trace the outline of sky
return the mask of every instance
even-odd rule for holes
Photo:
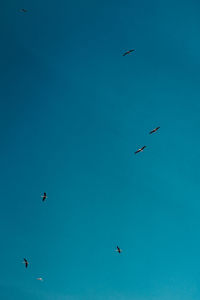
[[[142,0],[60,1],[46,0],[11,0],[2,2],[0,13],[0,32],[1,36],[0,59],[0,120],[1,136],[0,159],[0,189],[1,193],[0,226],[0,298],[4,300],[77,300],[195,300],[200,298],[200,158],[199,154],[200,98],[199,80],[200,54],[200,2],[195,0]],[[25,256],[31,263],[26,270],[22,262]],[[136,49],[133,53],[123,58],[123,52],[130,49]],[[134,154],[136,150],[144,145],[148,146],[142,153]],[[152,136],[148,132],[157,126],[161,129]],[[49,197],[43,203],[41,195],[45,191]],[[114,250],[118,244],[123,251],[120,255]],[[21,7],[29,11],[25,14],[20,12]],[[44,278],[44,282],[37,281],[38,276]]]

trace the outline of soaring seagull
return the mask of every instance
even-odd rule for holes
[[[155,133],[156,131],[160,129],[160,127],[156,127],[156,128],[149,132],[149,134]]]
[[[117,245],[117,249],[115,251],[119,253],[119,255],[122,251]]]
[[[24,262],[22,263],[24,263],[26,268],[28,267],[29,263],[26,258],[24,258]]]
[[[129,54],[134,51],[136,50],[134,49],[130,49],[132,50],[127,51],[122,55],[125,56]]]
[[[43,193],[45,194],[41,196],[42,198],[43,203],[47,198],[47,196],[46,192]]]
[[[147,146],[143,146],[143,147],[139,149],[134,153],[136,154],[143,151],[146,147]]]

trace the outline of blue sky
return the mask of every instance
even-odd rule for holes
[[[0,13],[1,46],[0,51],[1,68],[0,111],[1,141],[0,156],[1,206],[0,213],[1,265],[0,284],[0,298],[6,300],[133,300],[153,300],[195,300],[200,298],[200,215],[199,184],[200,180],[199,135],[200,94],[199,85],[200,48],[199,35],[200,26],[199,15],[200,4],[196,1],[146,1],[79,1],[15,1],[4,1]],[[133,47],[137,50],[132,54],[123,58],[122,52]],[[135,156],[133,152],[143,145],[147,146],[144,152]],[[151,136],[147,133],[156,126],[161,126],[160,131]],[[26,271],[22,262],[24,256],[31,262]],[[42,204],[40,195],[46,191],[49,199]],[[114,250],[117,244],[124,250],[120,256]],[[28,14],[19,13],[20,8],[27,8]],[[44,282],[37,282],[36,277],[44,277]]]

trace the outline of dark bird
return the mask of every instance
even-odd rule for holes
[[[24,258],[24,263],[26,268],[27,268],[29,264],[26,258]]]
[[[119,253],[119,255],[122,251],[117,245],[117,249],[115,251]]]
[[[134,49],[130,49],[132,50],[127,51],[122,55],[125,56],[129,54],[134,51],[136,50]]]
[[[160,127],[158,127],[149,132],[149,134],[155,133],[156,131],[160,129]]]
[[[29,12],[25,9],[23,7],[20,11],[25,13]]]
[[[139,149],[134,153],[136,154],[143,151],[146,147],[147,146],[143,146],[143,147]]]
[[[42,198],[43,203],[47,198],[47,195],[44,191],[44,195],[41,196]]]

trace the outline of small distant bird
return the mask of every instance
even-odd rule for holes
[[[160,127],[156,127],[156,128],[149,132],[149,134],[155,133],[156,131],[160,129]]]
[[[143,147],[139,149],[134,153],[136,154],[143,151],[146,147],[147,146],[143,146]]]
[[[136,50],[134,49],[130,49],[132,50],[127,51],[122,55],[125,56],[129,54],[134,51]]]
[[[36,280],[41,281],[43,281],[43,278],[39,277],[41,278],[36,278]]]
[[[43,203],[47,198],[47,195],[44,191],[44,195],[41,196],[42,198]]]
[[[122,251],[117,245],[117,249],[115,251],[119,253],[119,255]]]
[[[29,12],[25,9],[23,7],[20,11],[25,13]]]
[[[26,268],[28,267],[29,263],[26,258],[24,258],[24,262],[22,263],[24,263]]]

